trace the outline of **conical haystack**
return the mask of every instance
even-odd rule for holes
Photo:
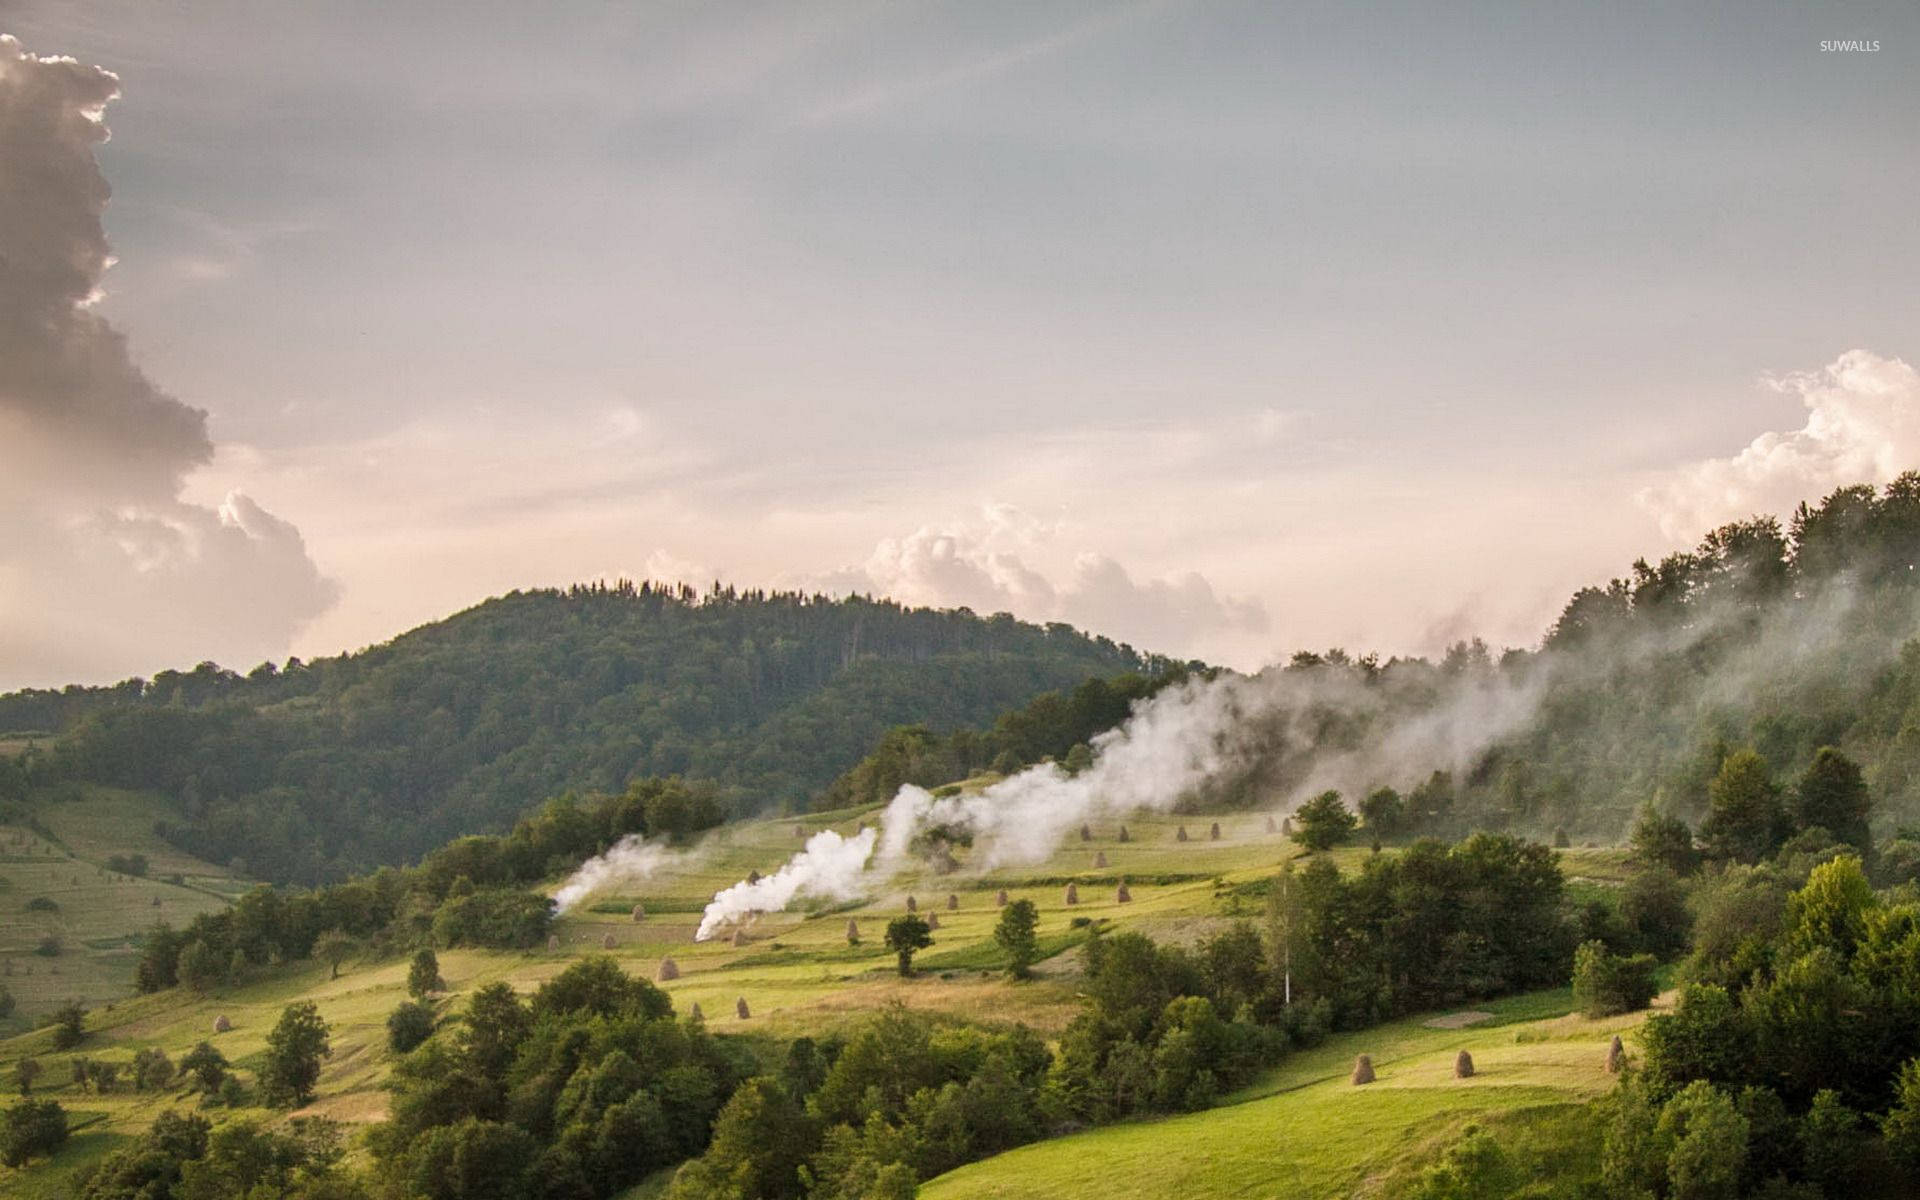
[[[744,928],[736,928],[733,932],[730,938],[730,945],[737,948],[747,945]]]
[[[906,911],[910,913],[917,912],[917,900],[913,895],[909,894],[906,898],[906,904],[905,902]]]
[[[1271,835],[1278,832],[1278,827],[1272,816],[1268,815],[1265,819],[1265,833]]]
[[[746,880],[749,885],[757,884],[763,878],[757,870],[750,870]]]
[[[807,836],[806,831],[804,826],[796,823],[793,827],[793,836],[798,839],[803,839]]]
[[[1108,868],[1109,864],[1104,852],[1097,852],[1093,864],[1096,869],[1103,869]]]
[[[601,943],[604,950],[611,950],[615,948],[616,942],[614,936],[611,932],[607,932],[602,936]]]
[[[548,939],[547,944],[547,950],[550,952],[556,952],[560,950],[561,946],[561,940],[558,934],[551,934]]]
[[[676,980],[680,977],[680,971],[672,957],[663,957],[656,971],[656,982],[666,982]]]
[[[225,1033],[231,1031],[232,1025],[228,1017],[224,1014],[220,1014],[213,1020],[212,1029],[215,1034]]]
[[[737,998],[736,1008],[737,1018],[743,1020],[750,1018],[750,1010],[747,1002],[744,997]]]
[[[1612,1037],[1606,1061],[1606,1067],[1609,1073],[1618,1074],[1624,1067],[1626,1058],[1622,1038],[1617,1034]]]
[[[1008,892],[1004,889],[1000,889],[996,895],[996,907],[1005,907],[1009,902],[1009,897]]]
[[[1467,1050],[1463,1049],[1457,1054],[1454,1072],[1455,1077],[1463,1079],[1471,1077],[1476,1073],[1472,1057]]]
[[[1116,840],[1121,843],[1126,843],[1130,842],[1130,834],[1126,826],[1123,823],[1119,828]]]
[[[1353,1085],[1364,1085],[1375,1081],[1376,1077],[1369,1054],[1364,1054],[1357,1055],[1350,1080]]]
[[[637,903],[632,907],[631,914],[631,918],[633,922],[638,923],[644,921],[646,914],[643,905]]]
[[[1132,898],[1127,884],[1123,878],[1118,885],[1116,892],[1116,903],[1130,903]]]
[[[1092,840],[1092,832],[1088,824],[1083,823],[1080,829],[1080,840],[1087,842]]]
[[[858,927],[855,919],[850,918],[847,925],[846,934],[846,939],[850,945],[857,945],[860,941],[860,936]]]
[[[936,912],[928,916],[926,920],[929,931],[936,931],[940,929],[940,921]]]
[[[949,911],[957,911],[960,906],[958,895],[951,893],[947,896],[946,907]]]
[[[1209,836],[1210,840],[1217,841],[1221,839],[1221,828],[1218,822],[1213,822],[1210,827]]]
[[[1177,829],[1176,836],[1177,841],[1183,843],[1189,841],[1189,835],[1184,825],[1180,825]]]
[[[1078,901],[1077,886],[1073,884],[1069,884],[1066,890],[1064,901],[1066,905],[1076,905]]]
[[[691,1021],[704,1021],[704,1014],[700,1005],[697,1002],[692,1005],[689,1017]]]
[[[1293,834],[1293,824],[1290,817],[1282,819],[1281,826],[1281,833],[1285,836],[1291,837]]]

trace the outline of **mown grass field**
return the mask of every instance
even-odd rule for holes
[[[692,942],[701,909],[713,893],[753,871],[772,872],[802,845],[794,818],[745,823],[719,832],[672,871],[589,899],[557,923],[558,949],[518,953],[442,950],[443,1013],[456,1013],[475,986],[500,979],[528,992],[584,956],[605,953],[647,979],[671,956],[681,977],[662,984],[683,1014],[697,1006],[714,1033],[752,1038],[826,1032],[888,1004],[1058,1032],[1078,1013],[1077,949],[1091,920],[1184,942],[1260,910],[1259,884],[1298,850],[1255,814],[1221,815],[1222,838],[1208,837],[1213,818],[1130,818],[1124,844],[1115,823],[1084,843],[1075,835],[1046,862],[983,874],[907,875],[864,902],[761,917],[741,941]],[[1087,1195],[1240,1195],[1250,1179],[1340,1180],[1340,1162],[1367,1163],[1362,1182],[1383,1169],[1374,1152],[1410,1133],[1431,1142],[1470,1116],[1568,1104],[1606,1084],[1598,1065],[1609,1028],[1562,1021],[1567,995],[1555,992],[1491,1005],[1499,1023],[1446,1032],[1406,1022],[1300,1054],[1219,1113],[1098,1131],[973,1167],[929,1185],[928,1195],[1074,1195],[1088,1176]],[[0,1181],[6,1194],[61,1196],[70,1172],[145,1129],[166,1107],[198,1102],[182,1092],[84,1094],[70,1082],[74,1055],[123,1064],[150,1045],[177,1059],[205,1038],[249,1076],[283,1005],[313,998],[334,1032],[313,1113],[360,1125],[385,1115],[386,1017],[405,997],[405,960],[349,961],[336,980],[317,964],[294,964],[201,996],[182,990],[132,998],[122,976],[119,991],[61,992],[50,980],[72,986],[81,959],[60,958],[61,976],[34,973],[48,999],[74,994],[96,999],[83,1046],[56,1054],[44,1029],[0,1042],[0,1091],[11,1092],[16,1061],[31,1054],[47,1069],[37,1090],[64,1103],[80,1128],[58,1159]],[[162,915],[180,925],[239,882],[135,840],[123,798],[104,795],[43,820],[63,845],[40,840],[0,870],[21,881],[0,900],[11,905],[66,877],[68,892],[51,891],[76,937],[125,938]],[[1000,888],[1040,907],[1042,941],[1053,953],[1029,983],[1007,982],[992,938]],[[940,924],[914,978],[902,979],[882,941],[886,922],[904,911],[908,894]],[[103,880],[84,857],[130,850],[147,853],[157,872],[181,871],[183,887],[150,880]],[[1383,1082],[1365,1093],[1379,1102],[1342,1120],[1315,1114],[1357,1104],[1339,1082],[1358,1047],[1375,1054]],[[1486,1077],[1458,1087],[1434,1074],[1462,1044],[1487,1057]],[[799,819],[801,835],[829,826],[851,834],[871,813],[839,813]],[[1089,1165],[1085,1147],[1133,1165],[1121,1173]],[[91,949],[124,971],[130,973],[134,950]],[[1276,1182],[1274,1195],[1346,1194]],[[1366,848],[1341,848],[1333,857],[1346,870],[1366,856]],[[1517,1022],[1545,1022],[1538,1037],[1516,1041]],[[1180,1165],[1163,1162],[1155,1146],[1181,1145]],[[1277,1169],[1272,1154],[1287,1145],[1298,1163]],[[847,921],[859,924],[860,945],[847,944]],[[1117,902],[1119,879],[1126,878],[1133,900]],[[1067,882],[1077,885],[1079,904],[1063,903]],[[4,944],[19,945],[32,931],[24,924]],[[225,1015],[232,1031],[214,1035],[215,1018]]]

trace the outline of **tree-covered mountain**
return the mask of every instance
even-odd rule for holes
[[[1057,623],[1041,627],[998,615],[910,608],[881,600],[713,588],[709,593],[621,583],[509,594],[362,652],[236,674],[211,664],[107,687],[21,692],[0,697],[0,729],[58,734],[53,750],[31,753],[0,778],[0,794],[75,779],[158,792],[172,801],[161,832],[172,842],[214,862],[240,858],[254,875],[307,883],[414,857],[460,834],[501,829],[545,798],[570,790],[617,792],[636,777],[679,775],[726,784],[738,812],[804,803],[869,751],[888,728],[919,723],[943,731],[982,723],[1047,691],[1070,688],[1092,676],[1161,671],[1172,664]]]

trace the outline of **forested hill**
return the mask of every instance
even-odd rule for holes
[[[873,599],[623,585],[513,593],[359,653],[237,674],[212,665],[111,686],[0,695],[0,730],[57,733],[54,748],[0,774],[0,790],[78,780],[157,791],[172,802],[162,834],[195,854],[280,881],[309,882],[416,856],[458,834],[500,829],[546,797],[568,790],[619,790],[633,777],[677,774],[729,784],[742,811],[805,801],[863,756],[890,727],[918,722],[940,730],[983,723],[1038,694],[1102,676],[1170,665],[1064,625],[1035,626],[1007,616],[910,608]]]

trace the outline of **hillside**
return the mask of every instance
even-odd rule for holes
[[[414,857],[457,835],[503,827],[544,798],[570,790],[617,791],[634,777],[677,774],[726,784],[739,814],[803,804],[896,726],[921,723],[941,731],[981,724],[1045,691],[1068,688],[1090,678],[1165,666],[1126,647],[1058,625],[1042,628],[1004,616],[905,608],[891,602],[717,589],[706,595],[624,585],[509,594],[359,653],[236,674],[210,664],[108,687],[23,692],[0,697],[0,731],[37,732],[53,740],[53,751],[32,757],[29,776],[43,798],[62,779],[157,793],[164,836],[183,851],[263,879],[310,883]]]

